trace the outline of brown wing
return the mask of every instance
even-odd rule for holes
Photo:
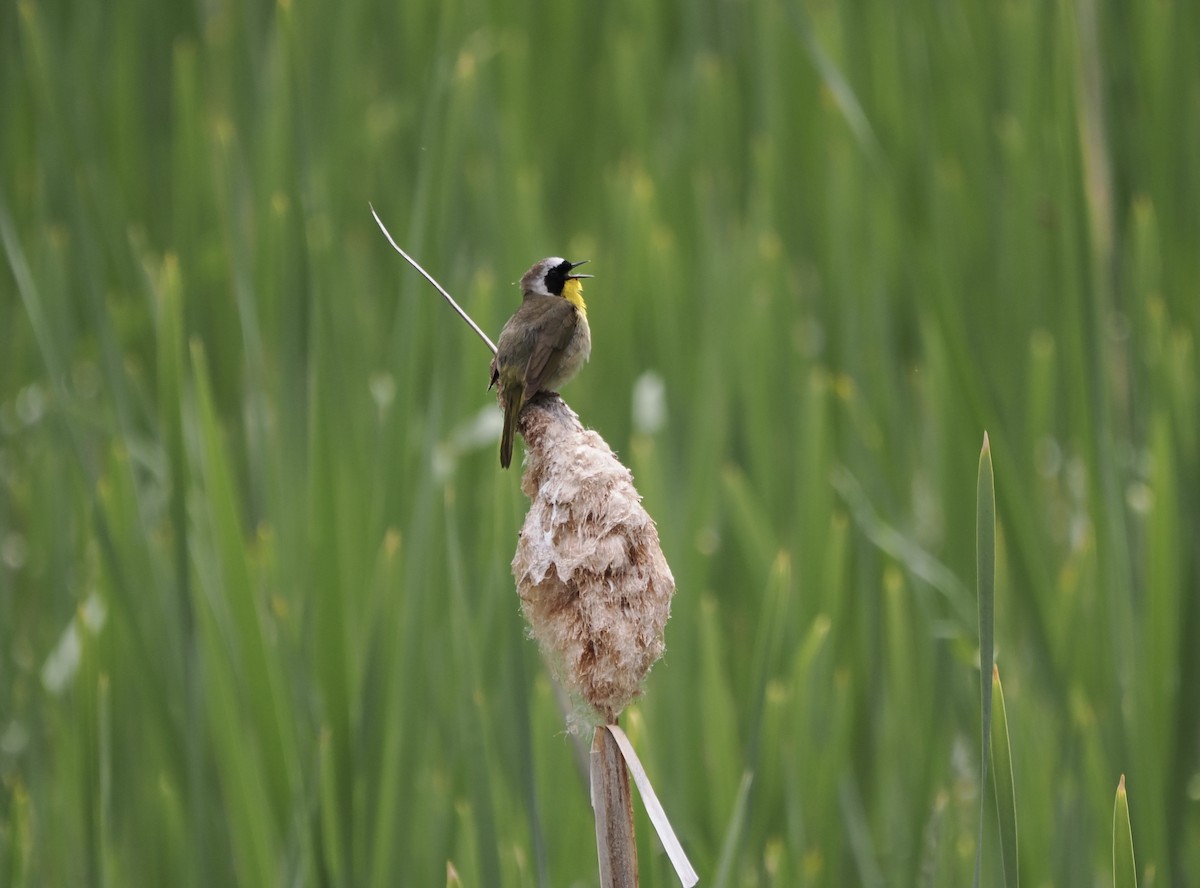
[[[555,297],[546,300],[546,307],[538,321],[532,350],[526,367],[524,383],[524,397],[526,401],[542,389],[543,382],[554,378],[558,369],[564,351],[571,340],[577,324],[577,314],[574,306],[565,299]]]
[[[498,350],[491,363],[489,390],[500,382],[500,367],[512,367],[519,363],[521,355],[527,354],[530,347],[529,341],[533,334],[532,329],[537,313],[536,308],[527,298],[505,324],[500,333],[497,343]]]

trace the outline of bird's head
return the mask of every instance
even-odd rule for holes
[[[573,274],[573,270],[589,260],[584,260],[572,263],[560,257],[550,257],[537,262],[522,276],[520,284],[524,296],[561,296],[575,302],[573,297],[580,298],[581,287],[578,280],[593,277],[587,274]]]

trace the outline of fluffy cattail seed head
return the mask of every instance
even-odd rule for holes
[[[642,506],[631,475],[599,435],[583,428],[576,414],[554,393],[539,394],[523,410],[518,423],[528,451],[521,489],[532,499],[512,564],[525,618],[559,678],[610,723],[640,691],[642,680],[664,649],[663,633],[676,586],[661,549],[655,524]]]

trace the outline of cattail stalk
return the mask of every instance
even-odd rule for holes
[[[594,731],[591,752],[591,799],[594,813],[601,888],[635,888],[638,884],[638,872],[631,789],[627,768],[614,738],[604,726],[597,726]]]

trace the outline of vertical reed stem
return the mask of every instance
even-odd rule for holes
[[[638,888],[638,877],[631,788],[628,772],[617,743],[607,729],[602,726],[595,729],[591,752],[591,795],[595,819],[601,888]]]

